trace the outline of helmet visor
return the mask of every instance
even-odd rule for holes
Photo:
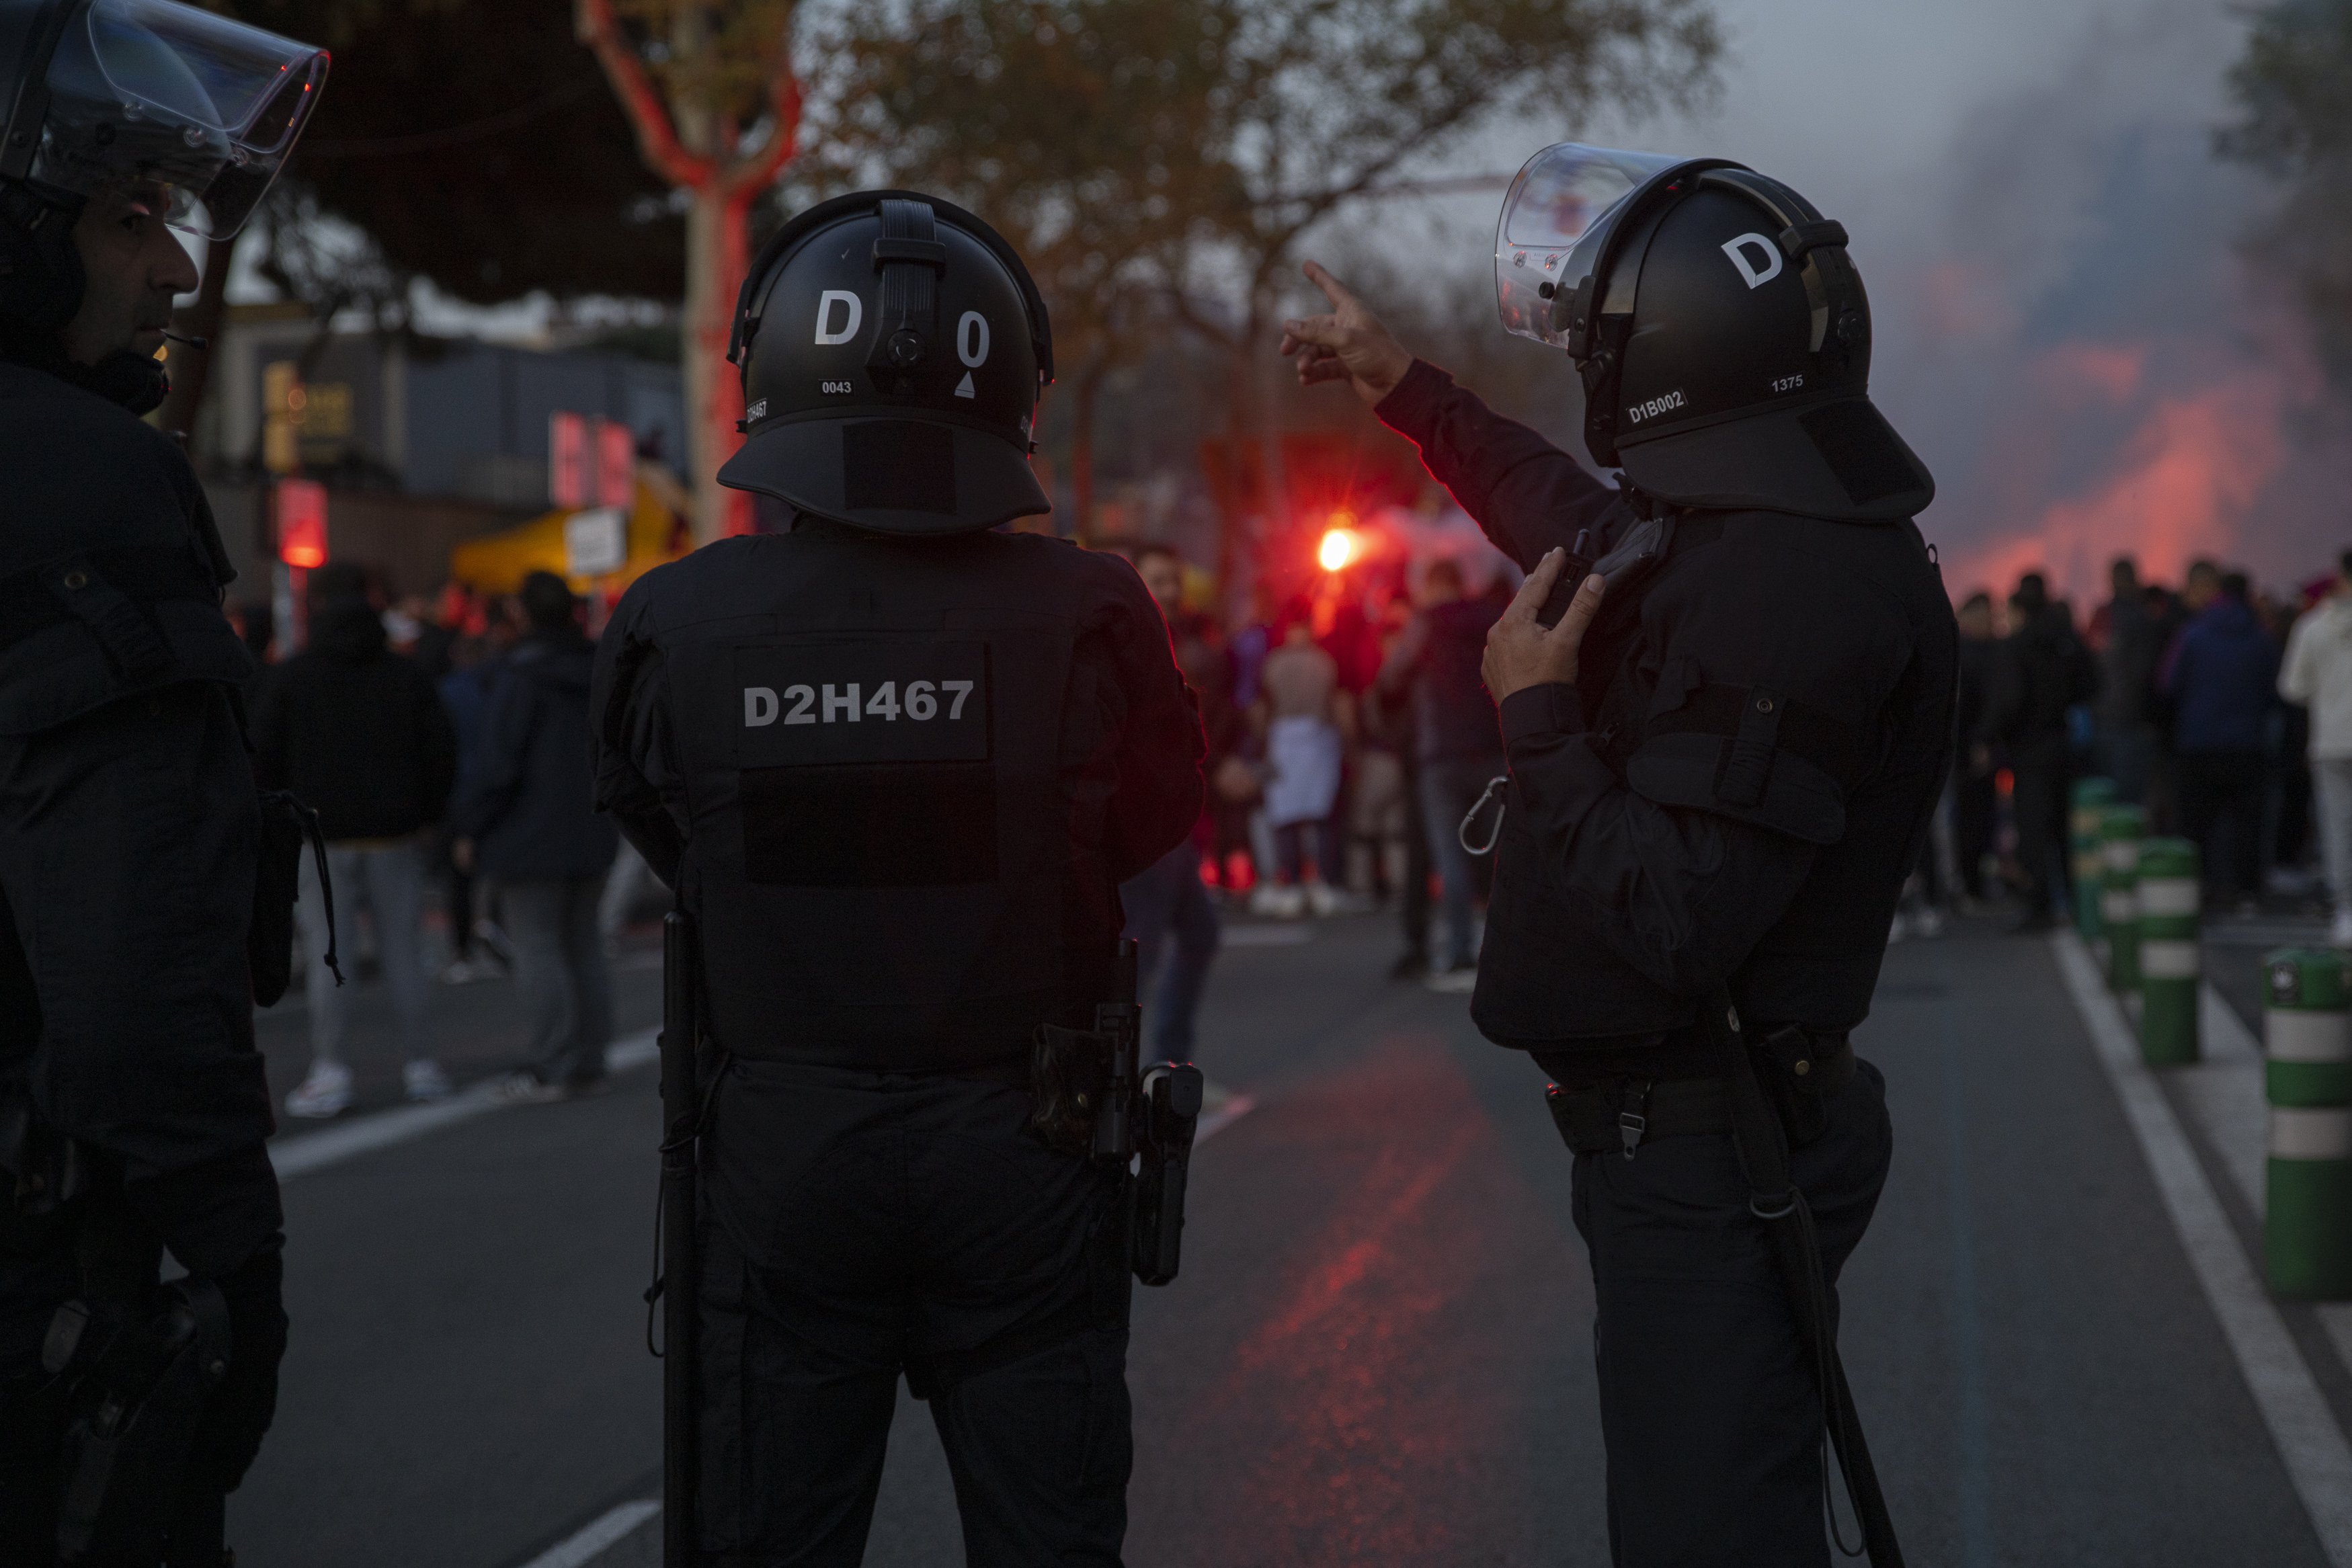
[[[1580,280],[1570,260],[1580,241],[1604,234],[1612,215],[1625,197],[1654,176],[1686,161],[1664,155],[1564,142],[1542,149],[1524,164],[1507,193],[1497,229],[1495,263],[1499,315],[1507,331],[1554,347],[1570,348],[1565,313],[1555,311],[1553,300],[1561,294],[1573,294]],[[1586,246],[1586,271],[1598,245]]]
[[[35,176],[84,195],[130,197],[159,209],[167,223],[204,237],[224,238],[238,232],[273,181],[318,102],[330,61],[326,51],[171,0],[92,0],[85,28],[61,41],[49,73],[51,104]]]

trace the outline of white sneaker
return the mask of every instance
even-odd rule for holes
[[[1944,926],[1944,917],[1941,912],[1932,905],[1922,908],[1913,917],[1916,934],[1920,937],[1933,939],[1941,936]]]
[[[1337,913],[1339,906],[1339,899],[1333,889],[1322,881],[1317,880],[1305,884],[1303,894],[1306,909],[1316,917],[1326,917]]]
[[[2352,908],[2338,909],[2331,923],[2328,942],[2329,946],[2343,948],[2352,948]]]
[[[1268,882],[1262,882],[1253,888],[1248,897],[1248,909],[1251,914],[1265,917],[1276,916],[1279,912],[1283,889],[1277,884]]]
[[[446,1073],[436,1061],[430,1059],[417,1059],[405,1064],[404,1071],[404,1088],[407,1099],[416,1103],[431,1103],[447,1098],[455,1090]]]
[[[545,1082],[530,1071],[517,1071],[501,1081],[493,1091],[493,1096],[499,1103],[514,1105],[532,1105],[560,1103],[570,1097],[562,1086]]]
[[[1278,917],[1286,919],[1299,919],[1307,915],[1308,906],[1307,894],[1305,887],[1297,884],[1278,888],[1276,911]]]
[[[315,1061],[303,1082],[287,1095],[284,1107],[290,1116],[307,1119],[330,1119],[349,1109],[352,1100],[352,1075],[347,1066],[329,1061]]]
[[[1426,988],[1437,993],[1460,995],[1472,993],[1475,988],[1477,970],[1475,965],[1465,963],[1454,965],[1441,970],[1433,968],[1425,980]]]

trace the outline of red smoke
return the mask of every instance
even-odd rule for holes
[[[2282,432],[2290,397],[2283,377],[2271,365],[2247,364],[2194,392],[2158,399],[2119,448],[2116,465],[2090,490],[2046,503],[2030,526],[2002,532],[1957,555],[1946,580],[1958,594],[1982,587],[2005,595],[2024,570],[2043,570],[2054,592],[2071,594],[2081,603],[2105,597],[2108,565],[2119,554],[2136,558],[2143,580],[2178,583],[2189,560],[2202,555],[2229,560],[2266,486],[2286,462],[2287,444]],[[2050,350],[2035,364],[2033,413],[2056,418],[2094,404],[2127,404],[2141,384],[2147,349],[2074,342]]]

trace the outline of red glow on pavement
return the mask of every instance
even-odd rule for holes
[[[1324,1172],[1300,1198],[1318,1207],[1268,1293],[1254,1296],[1226,1371],[1189,1406],[1166,1440],[1178,1451],[1230,1450],[1234,1461],[1214,1467],[1222,1512],[1249,1521],[1255,1560],[1302,1565],[1467,1562],[1458,1504],[1464,1486],[1517,1462],[1525,1438],[1526,1391],[1496,1370],[1536,1355],[1577,1309],[1578,1278],[1563,1227],[1510,1162],[1504,1137],[1444,1044],[1428,1035],[1397,1036],[1308,1094],[1288,1097],[1249,1133],[1268,1137],[1278,1124],[1291,1169]]]

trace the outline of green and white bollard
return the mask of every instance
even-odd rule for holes
[[[2147,832],[2147,813],[2137,804],[2112,804],[2103,810],[2101,822],[2101,906],[2104,967],[2111,988],[2119,993],[2136,991],[2140,984],[2137,889],[2140,844]]]
[[[2200,1059],[2200,857],[2195,843],[2183,839],[2158,838],[2140,841],[2135,896],[2138,925],[2137,966],[2141,1000],[2140,1034],[2143,1059],[2150,1067],[2192,1063]]]
[[[2114,800],[2116,787],[2110,779],[2090,778],[2077,780],[2071,789],[2070,856],[2075,921],[2079,932],[2086,941],[2095,940],[2100,933],[2100,875],[2099,863],[2101,822],[2105,808]]]
[[[2270,1106],[2265,1257],[2269,1285],[2280,1295],[2309,1299],[2352,1297],[2352,1021],[2347,1021],[2347,1002],[2352,1000],[2352,963],[2344,953],[2321,949],[2287,949],[2268,955],[2265,963],[2266,1092]]]

